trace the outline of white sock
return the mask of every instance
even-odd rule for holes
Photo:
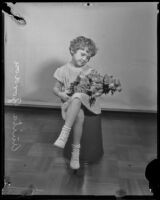
[[[80,149],[80,144],[75,144],[77,145],[73,144],[72,145],[74,151],[75,149],[75,151]]]
[[[55,142],[54,145],[61,148],[65,148],[64,147],[68,139],[70,131],[71,131],[71,128],[66,125],[65,124],[62,128],[61,132],[58,138]]]
[[[62,128],[61,133],[62,131],[69,132],[70,132],[71,128],[66,125],[65,124]]]
[[[77,169],[80,168],[79,160],[80,148],[80,144],[76,145],[72,144],[72,149],[73,147],[72,151],[72,155],[70,163],[70,167],[73,169]]]

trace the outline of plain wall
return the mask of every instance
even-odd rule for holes
[[[13,96],[13,89],[15,82],[15,68],[14,63],[16,60],[19,64],[19,70],[20,82],[18,85],[18,95],[22,100],[21,104],[46,106],[60,106],[60,100],[53,94],[52,90],[55,81],[52,76],[56,68],[66,63],[71,59],[68,48],[70,41],[76,37],[81,35],[92,38],[96,43],[99,50],[96,56],[91,59],[90,65],[98,70],[102,74],[107,73],[120,79],[122,84],[123,89],[121,93],[115,93],[115,95],[103,95],[101,98],[102,109],[121,110],[157,111],[157,3],[137,2],[132,3],[93,3],[88,7],[83,3],[17,3],[13,6],[17,12],[21,14],[26,19],[27,23],[25,26],[18,25],[9,15],[5,14],[5,100],[6,104]]]

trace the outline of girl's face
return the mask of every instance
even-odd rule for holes
[[[72,62],[75,66],[76,67],[82,67],[88,62],[89,62],[91,56],[90,55],[88,51],[88,50],[87,46],[86,48],[77,50],[76,53],[75,52],[72,56]]]

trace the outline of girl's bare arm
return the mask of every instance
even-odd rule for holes
[[[69,96],[65,93],[67,92],[63,92],[62,89],[63,85],[60,81],[56,81],[54,88],[53,86],[53,91],[55,95],[62,99],[63,101],[67,101],[69,98]]]

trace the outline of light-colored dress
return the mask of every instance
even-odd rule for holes
[[[63,84],[63,91],[65,91],[69,90],[70,85],[73,81],[74,82],[78,75],[79,75],[82,77],[89,73],[93,68],[87,65],[86,65],[82,67],[78,68],[74,66],[69,62],[68,63],[56,69],[56,70],[53,75],[54,79],[55,78]],[[99,114],[101,113],[101,109],[99,101],[99,97],[98,97],[93,105],[90,105],[89,101],[89,97],[87,94],[81,93],[77,93],[73,94],[69,101],[65,102],[61,104],[62,114],[63,120],[65,117],[64,110],[66,110],[66,109],[69,104],[74,98],[78,98],[80,99],[82,104],[89,110],[95,114]]]

